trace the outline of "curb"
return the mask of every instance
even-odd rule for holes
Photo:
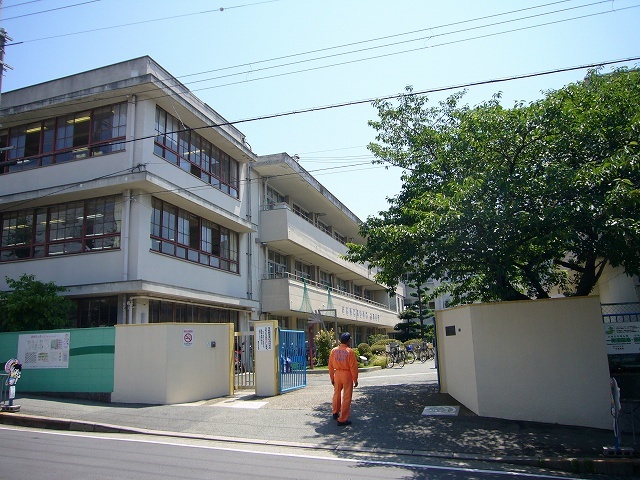
[[[343,445],[318,444],[217,436],[192,434],[154,430],[66,419],[37,416],[5,412],[0,412],[0,424],[67,431],[110,433],[127,433],[182,438],[187,438],[245,444],[252,444],[350,452],[361,452],[447,459],[490,462],[529,466],[573,473],[600,474],[614,476],[640,476],[640,459],[634,458],[571,458],[549,457],[525,457],[515,456],[493,457],[463,453],[397,449],[371,448]]]

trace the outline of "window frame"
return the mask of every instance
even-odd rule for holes
[[[78,160],[110,153],[117,153],[125,150],[127,118],[127,101],[67,114],[0,130],[0,147],[15,147],[4,151],[0,151],[0,175],[27,170],[39,167],[62,163],[72,160]],[[99,114],[110,109],[112,114],[107,128],[99,129],[100,132],[111,131],[112,135],[105,138],[94,138],[97,132],[96,123]]]

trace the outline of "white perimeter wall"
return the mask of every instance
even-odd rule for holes
[[[233,324],[202,324],[181,323],[177,324],[154,324],[116,325],[113,402],[153,404],[166,404],[190,402],[224,396],[233,395]],[[191,333],[191,342],[185,341],[185,333]],[[216,341],[216,347],[211,347],[211,341]]]
[[[609,374],[599,297],[581,297],[488,304],[476,304],[436,312],[437,342],[442,393],[448,393],[478,415],[500,418],[603,428],[611,428]],[[456,335],[446,336],[446,326],[455,327]]]

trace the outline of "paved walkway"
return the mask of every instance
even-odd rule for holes
[[[603,455],[603,447],[614,445],[613,431],[479,417],[447,395],[440,394],[434,381],[415,383],[411,374],[431,367],[408,364],[398,378],[401,382],[383,386],[379,381],[387,370],[370,371],[361,374],[360,385],[354,392],[351,427],[339,428],[331,417],[331,386],[324,375],[309,374],[308,387],[274,397],[260,398],[251,392],[240,392],[233,396],[188,404],[158,406],[104,403],[73,399],[56,398],[19,394],[14,402],[22,407],[18,413],[0,413],[0,423],[6,423],[74,430],[103,431],[141,431],[145,433],[213,438],[236,442],[291,444],[311,448],[377,451],[386,451],[410,455],[427,455],[440,457],[477,459],[539,465],[564,470],[594,471],[614,475],[640,475],[640,461],[636,457],[614,458]],[[459,414],[455,416],[422,416],[425,406],[460,406]],[[630,433],[623,438],[628,440],[627,446],[632,446]]]

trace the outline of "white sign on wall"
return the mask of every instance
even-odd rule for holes
[[[194,335],[194,330],[192,329],[183,329],[183,335],[182,333],[183,343],[183,347],[193,347]]]
[[[607,348],[607,354],[611,355],[620,354],[635,354],[640,353],[640,322],[622,322],[620,323],[610,323],[604,324],[606,344]]]
[[[17,357],[24,369],[69,368],[70,332],[61,333],[20,334],[18,340],[18,353]]]
[[[273,350],[273,326],[259,326],[255,328],[255,339],[258,351],[266,351]]]

